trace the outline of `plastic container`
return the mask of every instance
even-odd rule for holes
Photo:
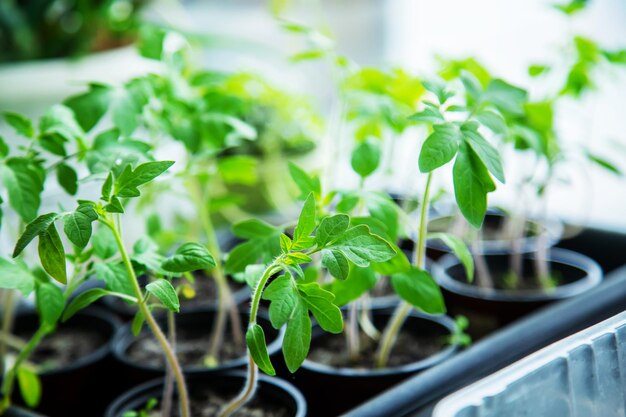
[[[601,284],[578,296],[552,304],[504,328],[481,340],[449,359],[412,377],[345,414],[346,417],[372,417],[391,416],[396,417],[409,416],[430,417],[431,408],[444,397],[466,386],[492,374],[540,349],[624,311],[626,304],[626,266],[608,274]],[[586,417],[583,413],[579,417]]]
[[[498,416],[517,417],[527,416],[542,417],[579,417],[626,417],[626,311],[614,317],[551,345],[447,397],[435,407],[434,417],[494,417]]]

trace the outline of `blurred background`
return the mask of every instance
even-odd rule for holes
[[[285,30],[280,22],[295,22],[318,29],[323,36],[312,40],[317,46],[335,43],[338,52],[361,66],[400,67],[418,76],[436,72],[443,58],[461,59],[473,57],[495,75],[527,89],[535,100],[558,87],[557,77],[546,77],[538,90],[528,74],[529,64],[549,64],[555,74],[571,53],[573,36],[580,35],[593,39],[603,48],[616,50],[626,48],[626,2],[619,0],[573,1],[568,5],[587,4],[584,11],[568,15],[554,7],[554,1],[534,0],[507,2],[496,0],[342,0],[276,0],[269,2],[253,0],[161,1],[147,2],[111,0],[100,2],[107,5],[106,16],[121,28],[150,20],[194,35],[202,46],[196,64],[207,68],[232,71],[241,70],[260,73],[281,88],[310,95],[322,114],[330,115],[334,88],[333,72],[327,63],[317,60],[294,61],[294,55],[307,50],[306,40]],[[31,116],[40,115],[46,107],[84,88],[86,82],[95,80],[116,83],[157,68],[156,63],[139,57],[133,45],[122,37],[102,51],[68,59],[48,56],[43,60],[3,55],[0,65],[0,110],[22,111]],[[593,89],[575,100],[562,99],[555,113],[556,126],[563,144],[581,145],[598,154],[608,156],[619,168],[626,169],[626,107],[623,102],[626,92],[626,72],[622,66],[595,73]],[[560,181],[551,189],[548,203],[550,212],[570,222],[626,230],[626,187],[623,178],[593,166],[573,161],[560,174]],[[45,2],[2,0],[0,8],[1,25],[0,46],[25,30],[18,11],[25,4],[43,10]],[[97,24],[66,16],[62,28],[70,34],[80,35],[85,26],[93,28]],[[518,197],[512,187],[501,187],[490,199],[496,204],[512,205]],[[54,19],[54,15],[73,1],[52,1],[48,11],[40,17],[43,23]],[[530,167],[523,158],[508,158],[504,155],[509,171],[522,173]],[[399,172],[396,187],[412,187],[413,172]],[[346,172],[337,166],[338,180],[352,181],[346,165]],[[417,151],[409,149],[404,155],[409,163],[417,158]],[[132,9],[143,6],[137,22],[130,18]],[[59,34],[51,30],[42,36],[48,41]],[[440,186],[447,187],[451,181],[443,175]],[[91,3],[73,0],[78,6]],[[67,40],[59,36],[59,43]]]

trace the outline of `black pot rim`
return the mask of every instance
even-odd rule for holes
[[[127,304],[122,300],[113,296],[104,296],[101,301],[106,308],[121,316],[133,316],[138,310],[132,306]],[[242,304],[250,298],[251,294],[249,287],[245,285],[238,290],[231,293],[234,304]],[[208,307],[217,307],[217,302],[213,300],[209,300],[206,304],[202,304],[188,307],[184,307],[184,312],[194,312],[201,311]]]
[[[163,385],[163,378],[156,378],[130,389],[118,397],[110,404],[105,413],[105,417],[119,417],[119,413],[125,404],[129,403],[135,397],[140,398],[145,392],[150,391],[162,385]],[[258,383],[264,384],[268,384],[284,391],[293,398],[297,409],[295,417],[305,417],[307,412],[307,404],[305,399],[301,392],[294,386],[288,382],[278,377],[272,377],[262,374],[258,374]],[[220,377],[241,378],[244,382],[247,375],[245,371],[228,371],[220,373]],[[190,376],[187,381],[188,383],[193,381],[194,376]]]
[[[562,223],[556,220],[540,222],[533,219],[526,219],[524,224],[534,224],[543,227],[547,232],[545,242],[542,246],[547,248],[554,246],[561,238],[564,228]],[[510,252],[513,245],[511,239],[491,239],[487,240],[481,240],[481,244],[480,251],[476,252],[470,248],[470,251],[484,255],[490,255],[505,254]],[[539,241],[537,236],[525,236],[516,240],[520,242],[518,246],[521,253],[529,253],[535,251],[539,246]],[[450,252],[448,247],[436,239],[428,239],[425,245],[429,248],[443,251]],[[429,222],[454,217],[453,215],[441,215],[430,218]],[[504,213],[490,210],[486,216],[507,217]]]
[[[105,358],[112,350],[113,343],[115,339],[119,323],[113,315],[101,309],[93,309],[80,311],[73,317],[87,317],[91,320],[98,320],[105,325],[110,326],[111,334],[107,341],[94,351],[80,358],[68,365],[58,368],[43,371],[38,374],[41,376],[54,376],[71,372],[83,367],[88,366]],[[38,315],[34,312],[19,314],[18,318],[31,315],[38,319]],[[71,318],[66,325],[71,325]]]
[[[533,290],[508,290],[484,288],[453,279],[447,272],[448,269],[459,264],[459,260],[452,254],[448,254],[441,258],[433,267],[433,275],[441,287],[449,291],[467,297],[484,300],[504,302],[532,302],[558,300],[572,297],[598,285],[602,280],[602,269],[596,261],[580,253],[560,248],[551,248],[548,257],[548,262],[561,264],[576,268],[586,273],[584,277],[568,284],[556,286],[553,290],[547,291],[539,289]],[[528,253],[523,256],[534,260],[536,254]]]
[[[136,339],[132,332],[132,323],[128,323],[119,329],[112,346],[112,353],[115,359],[127,366],[145,371],[156,372],[165,372],[164,368],[156,366],[152,366],[136,362],[129,359],[126,352],[131,343]],[[248,362],[247,356],[242,356],[234,359],[222,362],[219,366],[211,368],[202,366],[183,367],[184,373],[189,375],[207,373],[215,373],[239,367],[246,366]],[[283,328],[278,331],[276,339],[270,342],[267,347],[269,356],[279,351],[281,347],[285,329]],[[183,316],[189,314],[198,314],[215,312],[216,308],[212,306],[206,306],[201,308],[179,313],[176,316]],[[263,310],[258,310],[258,318],[265,320],[269,325],[269,315]],[[239,314],[247,319],[247,312],[240,310]],[[144,328],[142,332],[150,331]],[[210,331],[210,326],[206,328]]]
[[[340,368],[318,363],[308,359],[304,361],[302,367],[310,371],[338,376],[351,377],[372,377],[372,378],[390,375],[405,374],[414,373],[433,366],[452,356],[459,348],[458,344],[454,343],[447,346],[443,349],[435,354],[421,360],[400,366],[380,369],[359,369],[344,367]],[[412,310],[407,319],[431,321],[440,325],[450,332],[451,335],[455,330],[456,324],[452,319],[446,315],[430,315],[414,310]],[[390,316],[394,313],[387,311],[380,311],[373,310],[374,314],[388,315]]]

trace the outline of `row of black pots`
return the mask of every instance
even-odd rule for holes
[[[132,389],[111,406],[108,410],[117,410],[124,405],[135,405],[142,402],[148,392],[158,391],[157,386],[162,379],[164,372],[163,368],[138,363],[128,357],[127,353],[134,339],[128,324],[115,331],[120,323],[109,315],[97,310],[80,312],[63,326],[89,327],[108,337],[107,341],[96,351],[64,368],[40,373],[44,395],[37,411],[48,417],[67,416],[102,415],[104,409],[118,395],[142,383],[141,388]],[[308,401],[317,405],[307,415],[336,415],[360,403],[409,376],[445,359],[453,353],[455,347],[449,346],[434,356],[409,365],[389,370],[362,371],[345,368],[336,369],[309,361],[289,379],[306,394]],[[205,386],[210,380],[219,381],[221,387],[225,372],[245,369],[245,358],[240,358],[224,362],[219,368],[188,367],[184,370],[189,379]],[[433,332],[444,337],[453,332],[453,324],[449,319],[428,317],[415,314],[407,322],[407,328],[417,333]],[[214,311],[206,310],[180,314],[177,318],[177,328],[206,333],[210,328]],[[281,334],[272,329],[264,313],[259,321],[265,329],[269,344],[268,349],[280,373],[286,375],[286,371],[280,371],[282,358],[280,352]],[[275,378],[270,381],[263,379],[261,393],[270,397],[285,396],[284,383]],[[36,313],[22,314],[16,322],[16,328],[25,327],[20,331],[33,331],[37,323]],[[300,396],[288,394],[293,400],[285,404],[286,409],[295,410],[293,415],[301,415],[303,407]],[[382,325],[389,317],[389,313],[374,316],[375,324]],[[240,377],[228,376],[232,380],[231,387],[242,386],[244,381]],[[336,395],[347,382],[352,388],[340,396]],[[317,327],[313,334],[315,339],[323,336]],[[278,389],[283,391],[278,394],[262,393]],[[117,417],[123,415],[110,412],[106,416]],[[246,313],[241,312],[242,323],[245,323]]]
[[[258,321],[266,330],[266,336],[269,342],[268,351],[279,375],[288,380],[303,393],[308,402],[308,416],[329,416],[338,415],[416,373],[444,360],[455,352],[456,346],[451,345],[434,355],[414,363],[392,369],[374,370],[343,368],[335,368],[306,360],[301,369],[292,375],[286,370],[280,350],[282,335],[272,329],[265,314]],[[145,394],[146,390],[158,391],[154,379],[163,376],[164,372],[163,368],[135,363],[127,354],[134,339],[128,325],[120,331],[113,347],[113,354],[117,361],[124,365],[123,379],[134,384],[146,383],[133,392],[137,395]],[[454,331],[454,323],[446,317],[432,317],[414,313],[407,321],[404,329],[417,334],[430,333],[445,338]],[[222,375],[224,371],[242,369],[247,365],[244,357],[222,363],[220,367],[212,370],[202,366],[194,367],[184,367],[184,372],[191,377],[205,378],[209,375]],[[213,311],[206,311],[180,314],[177,323],[177,327],[198,330],[210,328]],[[373,317],[375,324],[383,326],[392,313],[381,311]],[[113,408],[119,410],[119,404],[136,404],[129,394]],[[325,334],[316,326],[313,332],[313,343]],[[245,323],[246,313],[241,312],[242,323]],[[121,415],[108,413],[107,417],[117,417]]]
[[[443,289],[449,310],[452,314],[461,313],[474,319],[482,314],[488,318],[496,317],[497,321],[490,332],[550,302],[574,296],[598,284],[601,278],[600,268],[591,260],[568,251],[552,250],[550,261],[563,278],[562,285],[549,292],[519,294],[500,290],[486,291],[467,283],[458,262],[450,255],[443,257],[432,269]],[[64,376],[65,370],[46,372],[41,374],[44,396],[39,410],[49,417],[83,415],[86,410],[90,410],[90,415],[101,415],[101,411],[115,395],[131,387],[163,375],[163,370],[154,367],[138,365],[131,360],[124,359],[124,353],[132,341],[129,325],[119,330],[117,339],[112,345],[112,356],[107,353],[109,344],[99,353],[76,363],[76,367],[84,376],[72,376],[72,382],[61,382],[59,375]],[[362,402],[404,379],[444,360],[453,354],[454,348],[447,349],[426,360],[392,370],[372,371],[361,371],[349,368],[335,368],[307,361],[295,375],[289,375],[280,364],[282,355],[278,352],[280,343],[279,334],[267,335],[276,338],[270,345],[270,352],[280,373],[303,391],[309,403],[309,415],[337,415]],[[434,330],[446,334],[453,332],[453,324],[449,319],[427,317],[416,315],[407,322],[407,327],[419,332]],[[206,331],[211,327],[211,313],[203,317],[201,311],[178,315],[179,325],[194,327]],[[246,362],[241,359],[227,362],[224,367],[209,371],[204,367],[185,370],[192,378],[205,374],[220,375],[226,370],[242,369]],[[92,315],[84,319],[91,327],[98,319],[92,317],[103,316],[100,312],[78,314],[69,324],[79,322],[84,315]],[[381,311],[374,319],[379,327],[390,315]],[[503,255],[486,258],[495,267],[502,263]],[[102,333],[111,334],[118,324],[109,319],[108,329],[102,328]],[[36,316],[32,315],[30,321],[32,329],[36,324]],[[263,327],[268,331],[272,328],[266,322]],[[82,370],[82,363],[87,365],[88,371]],[[154,381],[151,386],[148,390],[156,389]],[[75,391],[80,393],[75,400],[73,395]],[[242,323],[246,323],[246,317],[242,314]],[[320,337],[316,330],[313,337]],[[390,305],[397,301],[389,299]]]
[[[103,341],[95,350],[81,357],[77,358],[71,363],[61,367],[38,372],[42,387],[40,403],[35,411],[21,409],[22,401],[20,394],[15,390],[13,397],[13,402],[18,405],[13,407],[4,415],[11,416],[47,416],[51,417],[62,416],[72,417],[85,415],[86,409],[98,416],[107,407],[111,397],[117,394],[115,389],[116,377],[110,371],[115,365],[111,352],[112,344],[117,330],[120,324],[109,312],[99,309],[91,308],[76,315],[66,323],[59,325],[59,329],[71,329],[88,330],[99,335]],[[29,312],[21,312],[16,318],[14,329],[23,334],[34,333],[39,324],[39,317],[34,311]],[[82,342],[74,339],[67,342],[77,344]]]

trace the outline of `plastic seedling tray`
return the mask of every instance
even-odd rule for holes
[[[624,311],[626,304],[626,266],[607,275],[603,283],[586,293],[569,300],[556,303],[510,325],[479,341],[466,350],[439,365],[414,376],[347,413],[349,417],[414,416],[430,416],[431,407],[442,398],[523,358],[559,340]],[[553,413],[550,417],[562,416]],[[576,417],[587,417],[584,413]],[[605,413],[605,417],[614,416]]]
[[[626,417],[626,311],[614,317],[551,345],[447,397],[435,407],[434,417],[521,417],[525,416],[542,417]]]

